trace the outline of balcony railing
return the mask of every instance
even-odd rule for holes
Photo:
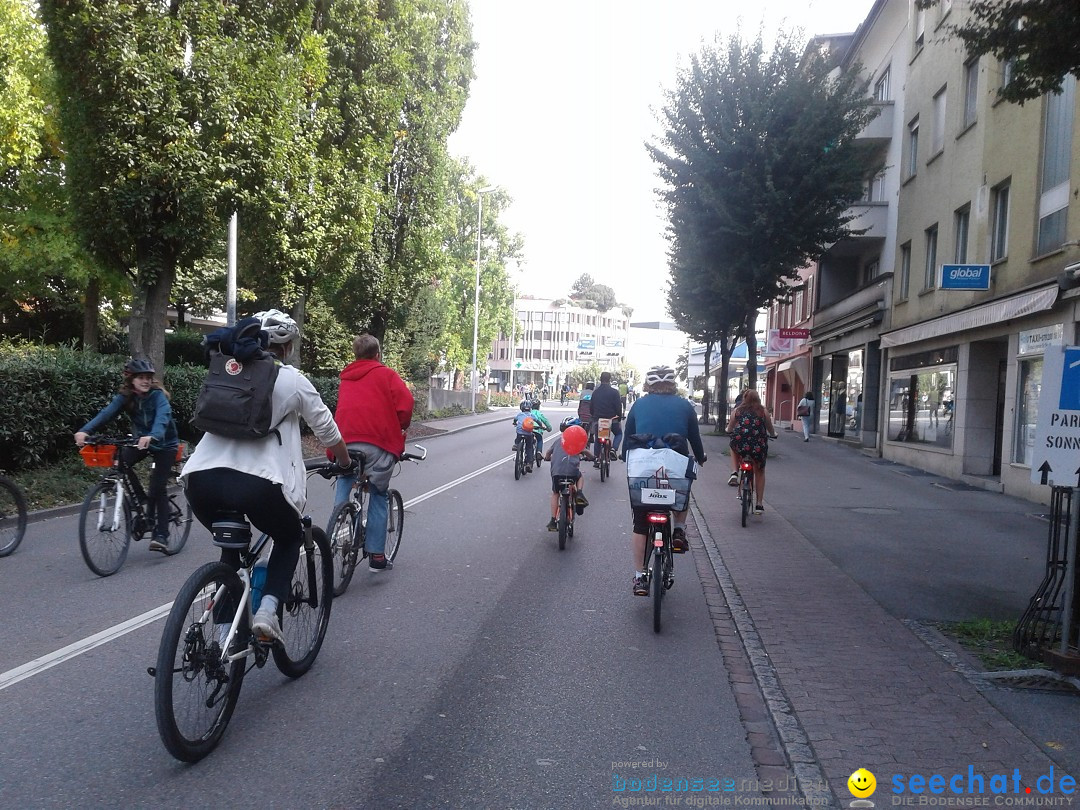
[[[879,110],[879,114],[856,136],[856,141],[860,143],[875,143],[886,142],[892,139],[893,135],[894,113],[894,102],[875,102],[874,107]]]

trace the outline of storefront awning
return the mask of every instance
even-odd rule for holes
[[[1058,299],[1059,286],[1055,285],[1032,290],[892,331],[881,335],[882,348],[906,345],[944,335],[970,330],[1051,309]]]
[[[797,375],[802,382],[809,382],[809,358],[804,355],[780,362],[777,367],[777,372],[780,373],[790,371]]]

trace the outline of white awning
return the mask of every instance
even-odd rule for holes
[[[777,372],[782,373],[790,371],[797,375],[800,380],[804,382],[809,382],[809,358],[805,355],[801,355],[781,362],[777,367]]]
[[[926,340],[943,335],[966,331],[1051,309],[1057,301],[1059,289],[1056,283],[1052,286],[1032,290],[892,331],[881,335],[882,348],[899,346]]]

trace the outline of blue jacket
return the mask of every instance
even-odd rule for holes
[[[148,435],[152,437],[150,446],[151,450],[174,449],[179,445],[177,428],[173,418],[169,400],[161,389],[153,388],[144,396],[134,396],[135,409],[128,412],[130,418],[133,435],[137,438]],[[110,403],[85,425],[79,431],[86,433],[93,433],[124,411],[129,396],[117,394]]]
[[[629,438],[635,434],[653,434],[657,438],[673,432],[687,438],[697,460],[702,460],[705,455],[700,435],[696,412],[691,404],[685,399],[674,394],[650,394],[635,401],[626,419],[624,433],[629,444]]]

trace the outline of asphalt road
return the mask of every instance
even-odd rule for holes
[[[688,560],[678,565],[661,635],[652,633],[649,601],[630,595],[629,512],[621,467],[606,485],[588,469],[586,492],[592,501],[566,551],[558,552],[555,535],[546,531],[549,486],[547,467],[517,482],[512,475],[511,426],[498,424],[424,440],[430,455],[422,465],[405,464],[395,484],[406,500],[405,536],[395,570],[378,575],[359,569],[347,594],[334,602],[326,642],[311,672],[293,682],[270,664],[247,675],[234,718],[218,750],[194,766],[173,761],[159,741],[154,718],[153,683],[145,668],[153,664],[167,606],[193,569],[218,555],[205,530],[196,526],[184,552],[168,559],[135,544],[121,572],[101,580],[87,570],[79,554],[75,516],[32,524],[20,550],[0,565],[0,807],[288,807],[413,808],[436,807],[571,808],[612,806],[614,776],[754,779],[755,774],[700,585]],[[318,523],[325,523],[333,494],[323,480],[313,478],[309,508]],[[12,683],[12,671],[71,645],[77,654]],[[631,770],[625,763],[660,763]],[[110,629],[99,644],[86,641]]]

